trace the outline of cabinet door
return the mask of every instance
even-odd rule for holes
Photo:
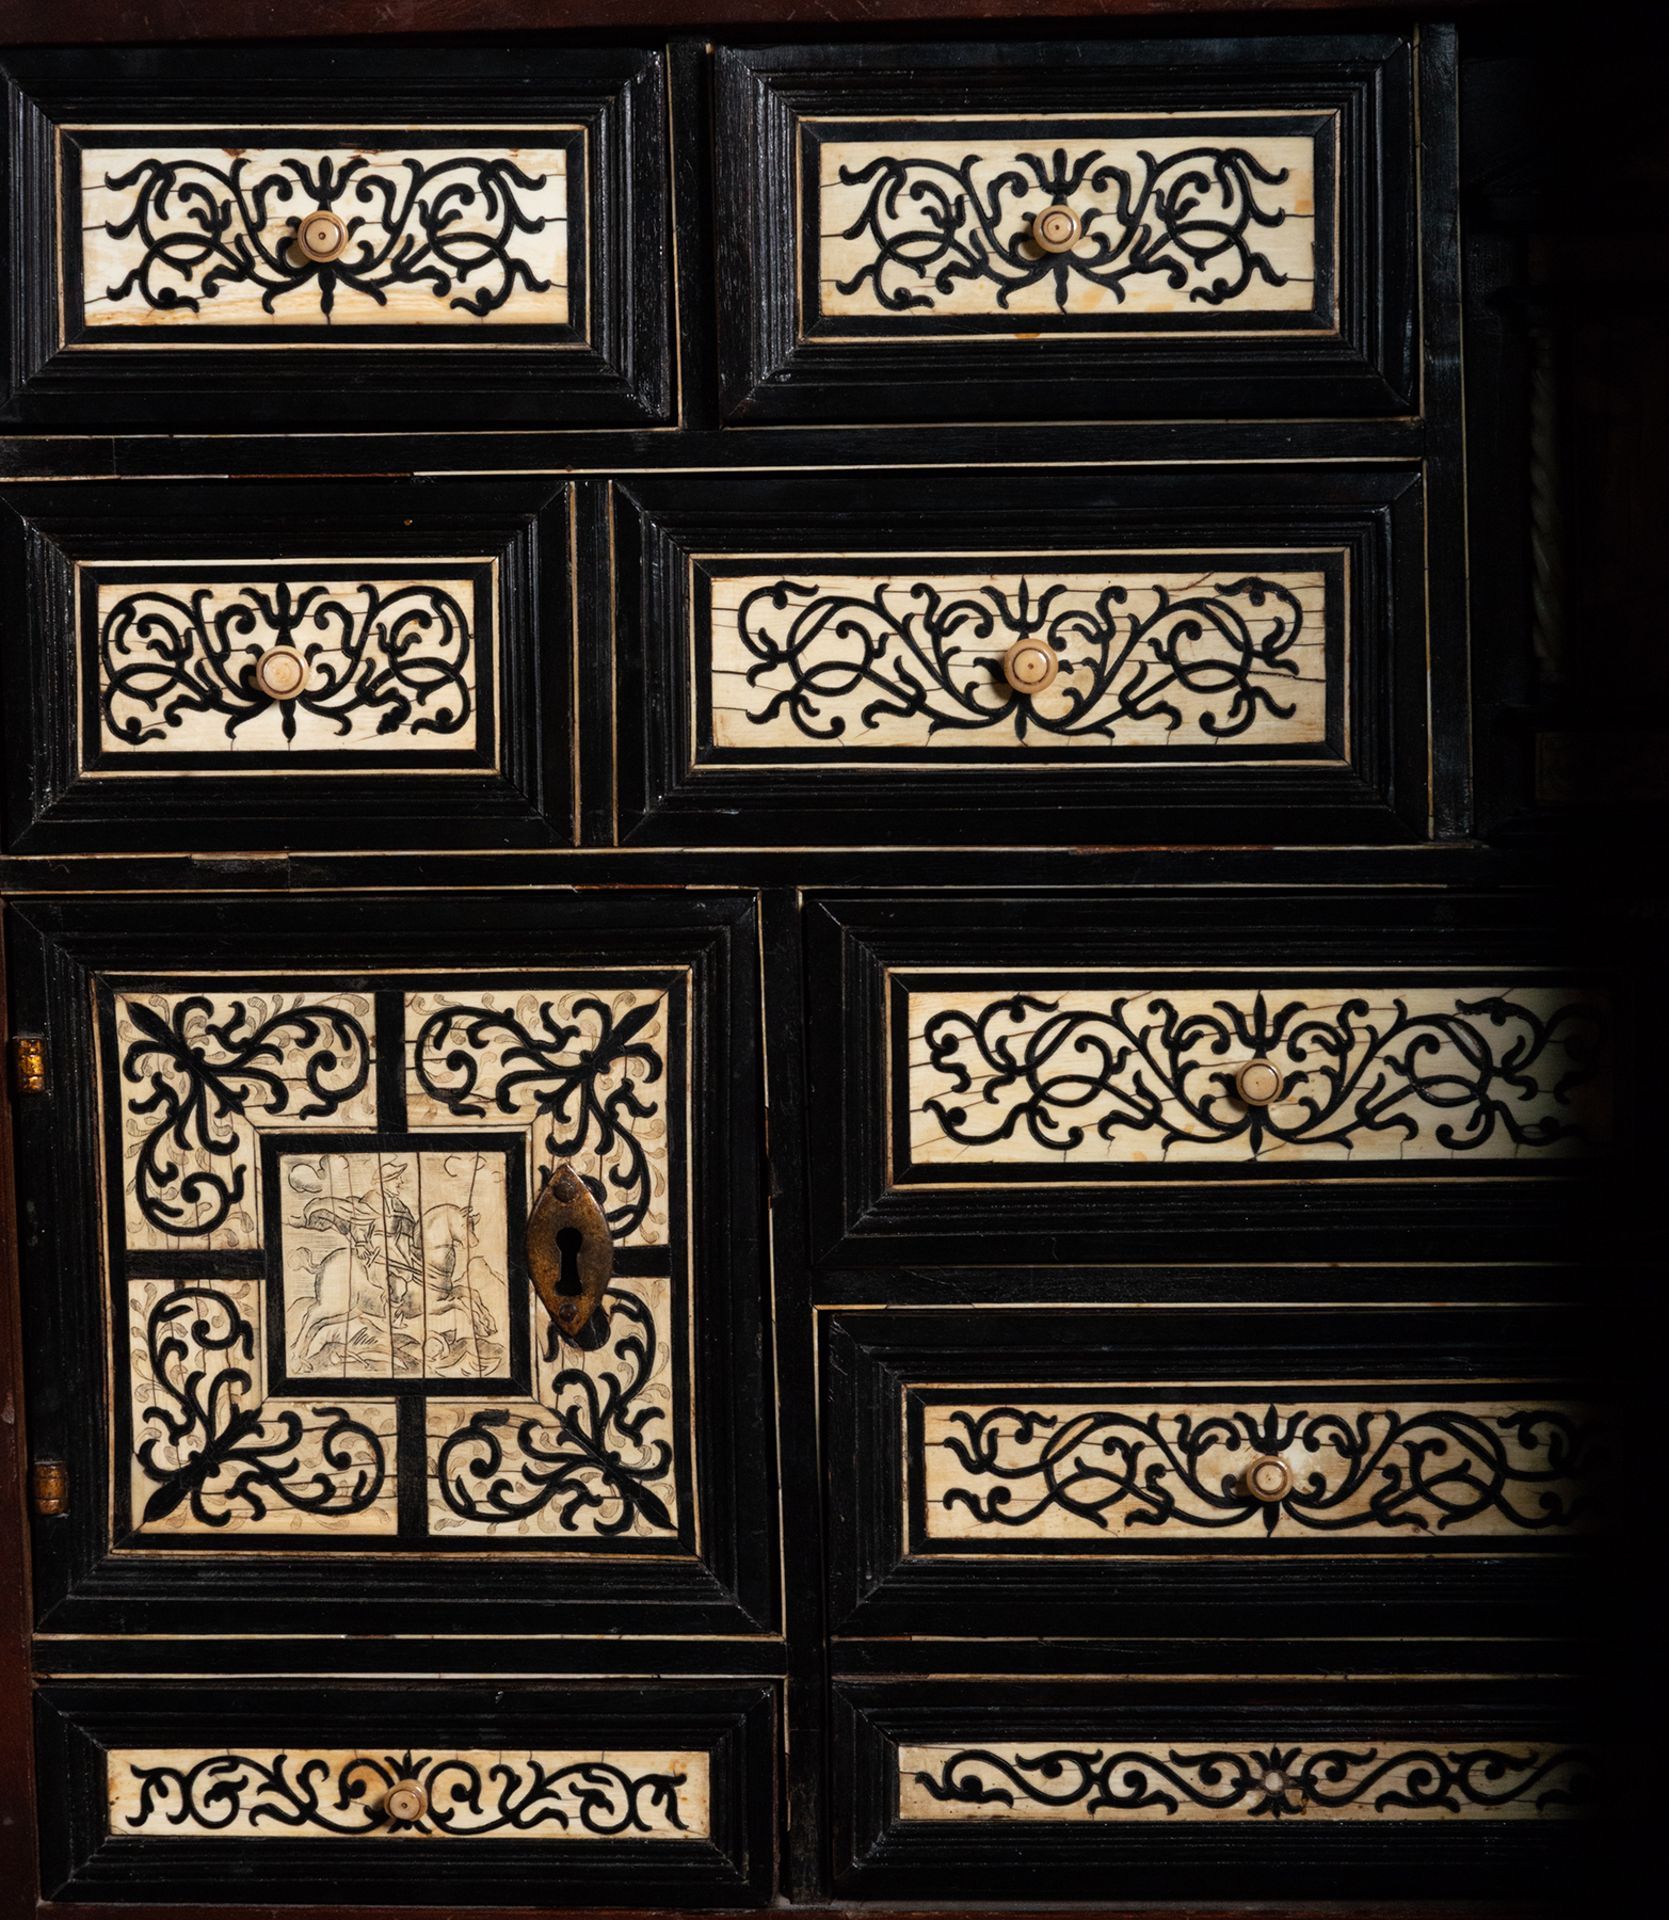
[[[9,129],[14,214],[7,263],[11,382],[0,416],[27,427],[283,428],[288,430],[661,420],[668,410],[664,102],[659,54],[570,49],[557,53],[375,49],[26,53],[7,58],[14,86]]]
[[[770,1474],[759,1326],[759,1065],[752,900],[740,895],[566,897],[485,893],[81,901],[12,910],[13,1029],[45,1036],[48,1090],[19,1113],[32,1447],[68,1464],[69,1514],[39,1524],[35,1588],[42,1626],[61,1631],[551,1630],[753,1634],[772,1619]],[[588,1319],[566,1317],[600,1272],[607,1284]]]

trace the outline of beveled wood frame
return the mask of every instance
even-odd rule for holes
[[[394,896],[169,899],[147,914],[120,900],[91,898],[11,908],[7,927],[14,1019],[52,1035],[58,1061],[55,1098],[18,1116],[20,1178],[53,1233],[23,1251],[34,1445],[65,1457],[83,1496],[38,1537],[34,1584],[39,1629],[86,1634],[117,1631],[322,1632],[456,1630],[464,1621],[494,1633],[598,1627],[647,1634],[751,1635],[770,1630],[778,1612],[768,1410],[760,1336],[764,1282],[755,1257],[762,1206],[755,1149],[760,1123],[757,956],[753,901],[746,893],[608,894],[565,901],[532,893],[463,892],[427,901],[413,919]],[[529,973],[603,965],[689,968],[692,1006],[688,1067],[693,1115],[688,1373],[693,1410],[698,1528],[686,1513],[677,1541],[581,1542],[579,1550],[494,1553],[491,1539],[450,1544],[446,1553],[329,1550],[216,1553],[213,1538],[171,1543],[164,1553],[121,1552],[106,1530],[107,1408],[92,1416],[71,1382],[103,1379],[105,1269],[95,1132],[102,1122],[87,1007],[94,975],[182,969],[188,972],[332,972],[370,984],[380,971]]]
[[[1520,1393],[1531,1407],[1582,1398],[1589,1332],[1569,1310],[1501,1307],[1354,1308],[1029,1305],[1021,1296],[954,1309],[833,1310],[824,1316],[825,1454],[831,1487],[830,1578],[835,1634],[879,1641],[921,1633],[948,1617],[968,1636],[1011,1634],[1021,1621],[1047,1619],[1062,1636],[1369,1635],[1391,1613],[1411,1636],[1557,1636],[1575,1615],[1591,1568],[1580,1534],[1461,1537],[1408,1526],[1333,1533],[1278,1528],[1262,1539],[1225,1542],[1208,1530],[1181,1537],[1137,1525],[1055,1543],[994,1532],[958,1545],[923,1549],[918,1394],[951,1382],[963,1397],[996,1405],[1051,1398],[1058,1383],[1105,1388],[1116,1402],[1134,1381],[1156,1402],[1178,1393],[1204,1415],[1219,1392],[1226,1403],[1261,1407],[1260,1391],[1285,1404],[1308,1396],[1394,1405],[1398,1396],[1447,1404]],[[1607,1468],[1595,1449],[1587,1493],[1595,1519],[1605,1501]],[[1295,1290],[1275,1268],[1259,1290],[1290,1299]],[[1425,1277],[1435,1293],[1448,1277]]]
[[[591,423],[647,424],[667,419],[671,405],[670,300],[661,262],[666,250],[666,116],[663,59],[657,51],[566,49],[545,54],[476,50],[440,61],[420,50],[383,48],[337,52],[324,63],[302,50],[170,51],[162,65],[141,50],[29,50],[6,55],[8,219],[0,363],[6,368],[0,422],[22,428],[289,430],[328,421],[335,429]],[[385,124],[527,127],[542,120],[581,127],[589,154],[584,329],[484,328],[481,344],[425,345],[421,337],[373,346],[331,345],[112,345],[61,334],[59,148],[66,131],[116,123],[225,130],[293,122],[335,124],[352,133]]]
[[[11,712],[29,717],[28,748],[9,754],[4,777],[5,839],[9,852],[59,854],[165,845],[204,850],[274,850],[293,845],[414,847],[569,844],[575,832],[574,651],[577,644],[571,488],[541,480],[283,481],[242,484],[109,482],[0,486],[0,679]],[[221,768],[203,754],[189,772],[146,772],[141,757],[89,752],[90,646],[76,591],[80,563],[174,560],[306,569],[312,561],[369,557],[415,568],[462,551],[490,563],[493,651],[484,680],[494,738],[457,768],[396,754],[308,753],[287,764],[277,754],[228,753]]]
[[[894,1088],[903,1041],[895,1030],[898,977],[971,970],[997,994],[1031,970],[1125,970],[1134,981],[1146,966],[1213,977],[1213,967],[1342,980],[1353,968],[1376,980],[1407,966],[1440,983],[1449,968],[1462,980],[1493,968],[1566,980],[1571,933],[1547,925],[1544,905],[1503,897],[1406,897],[1390,922],[1381,896],[1342,888],[1325,896],[1256,889],[1235,899],[1156,884],[1133,903],[1106,892],[997,891],[924,897],[877,892],[822,895],[807,914],[807,996],[820,1013],[808,1037],[809,1100],[826,1114],[836,1147],[815,1170],[811,1193],[812,1257],[829,1265],[913,1266],[931,1246],[934,1263],[1167,1262],[1184,1234],[1189,1259],[1541,1259],[1567,1253],[1605,1181],[1605,1156],[1526,1169],[1510,1159],[1476,1167],[1441,1162],[1354,1161],[1317,1168],[1143,1165],[1076,1179],[1070,1168],[961,1167],[958,1180],[894,1183]],[[1430,967],[1434,940],[1442,941],[1443,968]]]
[[[856,48],[799,46],[721,51],[717,87],[722,406],[731,422],[965,420],[973,387],[981,417],[1023,421],[1395,415],[1420,411],[1416,301],[1414,84],[1411,42],[1400,34],[1320,36],[1303,44],[1260,38],[1079,45],[1067,61],[1047,42]],[[1338,333],[1169,337],[1059,338],[1035,345],[977,338],[824,340],[800,311],[800,123],[816,115],[926,123],[932,116],[1171,110],[1335,111],[1340,117]],[[1048,333],[1047,322],[1028,320],[1026,330]]]
[[[615,486],[616,717],[623,845],[1051,844],[1069,819],[1076,843],[1343,841],[1352,843],[1426,837],[1433,816],[1461,798],[1427,786],[1452,774],[1427,754],[1428,620],[1419,578],[1426,501],[1418,473],[1390,463],[1327,472],[1273,466],[1066,472],[927,472],[630,479]],[[702,555],[759,554],[761,570],[804,554],[878,554],[873,569],[930,570],[940,549],[977,571],[981,549],[1047,570],[1053,551],[1128,551],[1137,570],[1147,549],[1321,551],[1342,556],[1340,601],[1329,629],[1330,721],[1326,742],[1290,749],[1222,742],[1177,753],[1164,747],[1035,748],[978,755],[930,748],[879,755],[850,731],[837,751],[714,755],[698,720],[704,659],[702,610],[692,590]]]
[[[1469,1822],[1204,1821],[1177,1827],[1140,1821],[903,1823],[896,1817],[897,1746],[904,1739],[968,1744],[1007,1738],[1055,1745],[1075,1736],[1091,1746],[1112,1739],[1278,1742],[1322,1739],[1340,1746],[1362,1741],[1364,1729],[1460,1747],[1494,1738],[1580,1740],[1591,1719],[1578,1688],[1566,1681],[1477,1678],[1458,1684],[1399,1674],[1391,1685],[1317,1674],[1277,1681],[1177,1677],[1133,1685],[1114,1676],[1008,1680],[994,1672],[949,1679],[840,1680],[835,1683],[835,1885],[850,1898],[1023,1899],[1043,1876],[1059,1899],[1096,1900],[1115,1875],[1123,1898],[1167,1900],[1417,1897],[1569,1896],[1582,1886],[1593,1859],[1579,1822],[1519,1821],[1483,1830]]]
[[[557,1880],[567,1897],[606,1907],[656,1901],[755,1904],[767,1899],[772,1878],[775,1688],[760,1682],[684,1681],[636,1685],[520,1682],[512,1689],[455,1684],[348,1684],[322,1697],[317,1687],[278,1683],[241,1687],[235,1695],[211,1684],[68,1683],[48,1685],[37,1696],[36,1721],[42,1766],[66,1785],[42,1831],[43,1892],[50,1900],[76,1902],[100,1898],[194,1904],[221,1898],[234,1881],[281,1894],[286,1902],[350,1903],[371,1899],[456,1911],[490,1901],[543,1906]],[[490,1747],[685,1747],[706,1752],[711,1767],[710,1836],[702,1839],[470,1840],[319,1837],[119,1836],[106,1831],[104,1752],[113,1745],[166,1746],[175,1740],[183,1747],[289,1746],[435,1750]]]

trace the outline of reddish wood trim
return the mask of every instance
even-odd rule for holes
[[[20,1293],[17,1258],[8,1015],[3,944],[0,940],[0,1861],[0,1915],[23,1917],[34,1912],[37,1877],[30,1646],[32,1612],[29,1579],[29,1534]]]
[[[1552,1920],[1552,1909],[1521,1903],[1470,1902],[1450,1903],[1411,1901],[1406,1903],[1263,1902],[1205,1905],[1137,1902],[1115,1907],[1078,1904],[1032,1909],[946,1906],[924,1909],[878,1906],[793,1908],[790,1920],[795,1920],[916,1920]],[[265,1920],[436,1920],[436,1908],[316,1906],[240,1904],[227,1908],[42,1902],[36,1911],[40,1920],[186,1920]],[[772,1909],[643,1909],[643,1910],[559,1908],[468,1908],[468,1920],[573,1920],[759,1920]]]
[[[1361,0],[1159,0],[246,0],[236,7],[212,0],[11,0],[0,23],[0,45],[263,39],[367,35],[583,30],[629,35],[643,29],[678,29],[699,32],[738,28],[790,31],[845,26],[882,30],[891,25],[938,21],[967,23],[1213,15],[1243,24],[1250,16],[1361,11]],[[1377,10],[1401,14],[1449,15],[1497,0],[1392,0]]]

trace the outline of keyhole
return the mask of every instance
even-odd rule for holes
[[[579,1257],[584,1245],[584,1236],[577,1227],[568,1226],[561,1229],[556,1236],[556,1245],[561,1257],[561,1270],[556,1286],[557,1294],[564,1296],[578,1296],[583,1292],[579,1271]]]

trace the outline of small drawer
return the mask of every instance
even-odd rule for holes
[[[1171,1260],[1228,1258],[1230,1249],[1294,1258],[1540,1258],[1575,1226],[1585,1163],[1603,1161],[1609,1132],[1607,997],[1591,968],[1566,962],[1570,937],[1539,924],[1533,899],[1380,895],[1151,887],[1126,895],[853,896],[822,902],[813,915],[812,1003],[844,1014],[813,1026],[812,1113],[844,1143],[839,1169],[818,1170],[819,1250],[828,1259],[909,1265],[931,1244],[939,1263]]]
[[[49,1898],[171,1901],[252,1899],[356,1903],[395,1899],[426,1905],[541,1904],[555,1874],[574,1897],[612,1903],[689,1902],[695,1888],[716,1901],[754,1902],[769,1893],[772,1699],[767,1686],[518,1683],[498,1691],[429,1682],[402,1686],[50,1684],[38,1696],[37,1725],[43,1777],[63,1784],[44,1808],[43,1884]]]
[[[662,419],[669,403],[665,277],[636,270],[665,247],[665,114],[659,54],[565,49],[560,54],[272,50],[27,53],[9,59],[16,85],[10,166],[19,191],[8,268],[14,383],[0,416],[25,427],[408,428]]]
[[[1094,475],[924,473],[632,481],[614,494],[622,637],[616,663],[622,837],[633,842],[811,846],[1177,842],[1383,841],[1424,838],[1451,757],[1427,753],[1428,633],[1419,566],[1425,509],[1418,479],[1394,467],[1354,469],[1319,482],[1313,469],[1199,467]]]
[[[1579,1704],[1558,1682],[1393,1675],[1376,1684],[1321,1675],[1272,1682],[1063,1680],[851,1681],[837,1685],[837,1890],[850,1896],[1026,1898],[1045,1882],[1055,1898],[1102,1899],[1113,1876],[1125,1898],[1543,1894],[1569,1884],[1587,1861],[1587,1818],[1604,1810],[1602,1761]]]
[[[39,853],[568,844],[572,837],[572,490],[526,481],[73,484],[0,489],[0,562],[10,634],[4,669],[12,711],[34,716],[9,763],[5,805],[8,850]]]
[[[1569,1617],[1583,1537],[1597,1521],[1610,1442],[1581,1381],[1581,1333],[1567,1315],[1531,1310],[1072,1307],[1013,1299],[954,1311],[838,1309],[826,1326],[826,1447],[833,1492],[831,1566],[839,1632],[879,1638],[924,1633],[951,1617],[961,1632],[1002,1634],[1022,1617],[1038,1635],[1264,1634],[1318,1638],[1356,1633],[1557,1634]],[[1187,1286],[1182,1273],[1150,1276],[1150,1286]]]
[[[728,404],[736,420],[1007,419],[1181,418],[1411,412],[1416,384],[1413,50],[1402,36],[1191,42],[1045,45],[726,51],[720,55],[720,236],[725,276],[742,285],[723,345]],[[1427,192],[1446,188],[1436,154]]]

